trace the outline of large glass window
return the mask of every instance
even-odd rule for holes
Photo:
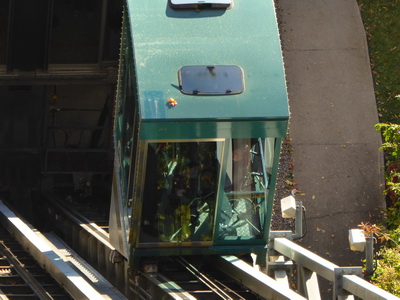
[[[184,142],[148,143],[147,160],[143,199],[141,233],[140,242],[174,242],[211,241],[213,237],[214,216],[215,212],[218,180],[223,142],[206,141]]]
[[[226,171],[225,187],[221,198],[217,240],[243,240],[259,238],[263,238],[266,204],[268,193],[268,186],[269,176],[272,170],[274,147],[274,139],[233,139],[231,147],[228,156]]]
[[[149,142],[146,151],[146,171],[143,187],[142,196],[140,243],[157,243],[162,242],[175,243],[182,242],[243,241],[264,238],[264,230],[268,196],[268,187],[274,161],[275,138],[251,138],[214,141],[166,142]]]

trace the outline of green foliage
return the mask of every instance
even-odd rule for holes
[[[386,235],[390,241],[378,251],[379,258],[377,264],[377,268],[373,275],[372,280],[376,285],[395,295],[400,296],[400,207],[400,125],[394,124],[388,124],[380,123],[374,127],[379,131],[381,131],[384,141],[382,148],[386,153],[386,188],[385,192],[387,196],[386,229]]]
[[[390,124],[380,123],[374,126],[379,132],[380,130],[384,139],[381,149],[385,150],[386,158],[386,182],[387,188],[385,192],[388,196],[389,203],[389,208],[396,208],[400,207],[400,125],[394,124]]]
[[[397,248],[393,248],[383,247],[381,251],[376,254],[381,257],[377,262],[377,267],[373,275],[372,279],[375,284],[379,287],[397,296],[400,296],[400,250]]]
[[[379,114],[382,122],[400,123],[400,99],[395,96],[400,94],[400,46],[399,42],[400,38],[400,12],[399,8],[400,4],[400,0],[358,0],[361,11],[362,17],[367,34],[371,61],[372,74],[375,86],[375,90]]]
[[[400,240],[400,228],[399,225],[396,229],[392,230],[391,230],[389,234],[390,234],[391,244],[393,247],[397,247],[398,251],[399,250]]]
[[[399,159],[400,157],[400,125],[394,124],[390,124],[380,123],[376,125],[375,126],[376,130],[381,131],[385,142],[383,143],[382,148],[382,149],[387,150],[386,153],[391,155],[392,157],[395,161]]]

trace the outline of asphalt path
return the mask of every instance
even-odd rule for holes
[[[366,36],[356,0],[276,0],[277,12],[280,27],[291,115],[289,130],[293,152],[294,178],[298,190],[306,195],[297,196],[297,200],[302,200],[306,210],[308,233],[299,243],[310,250],[340,266],[360,265],[364,254],[352,252],[349,248],[348,237],[348,230],[363,222],[376,222],[380,212],[384,206],[383,189],[383,156],[379,149],[381,142],[380,134],[374,130],[374,124],[379,122],[374,94]],[[325,283],[323,288],[330,290],[329,285]]]

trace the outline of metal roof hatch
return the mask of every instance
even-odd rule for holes
[[[214,8],[225,9],[230,8],[233,4],[233,0],[169,0],[170,7],[174,9],[178,9],[199,8]]]
[[[193,95],[228,95],[239,94],[244,91],[244,77],[242,68],[236,65],[201,65],[197,66],[185,66],[178,70],[179,87],[182,93]]]

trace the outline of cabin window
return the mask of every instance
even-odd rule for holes
[[[268,185],[272,169],[274,149],[274,138],[266,139],[233,139],[231,147],[228,154],[224,192],[222,194],[218,222],[218,230],[217,239],[226,241],[229,240],[238,240],[261,239],[264,235],[264,228],[266,209],[266,203],[268,196]]]
[[[218,177],[223,141],[192,141],[190,142],[160,142],[148,143],[145,182],[144,187],[140,243],[165,242],[174,243],[178,242],[211,241],[213,237],[213,230],[218,182]]]
[[[169,0],[170,7],[174,9],[178,9],[199,8],[217,8],[224,9],[229,8],[233,5],[233,0]]]
[[[186,66],[181,68],[178,72],[179,85],[182,93],[193,95],[230,95],[242,93],[244,90],[244,80],[243,71],[240,66],[232,65],[220,65],[216,66]]]

